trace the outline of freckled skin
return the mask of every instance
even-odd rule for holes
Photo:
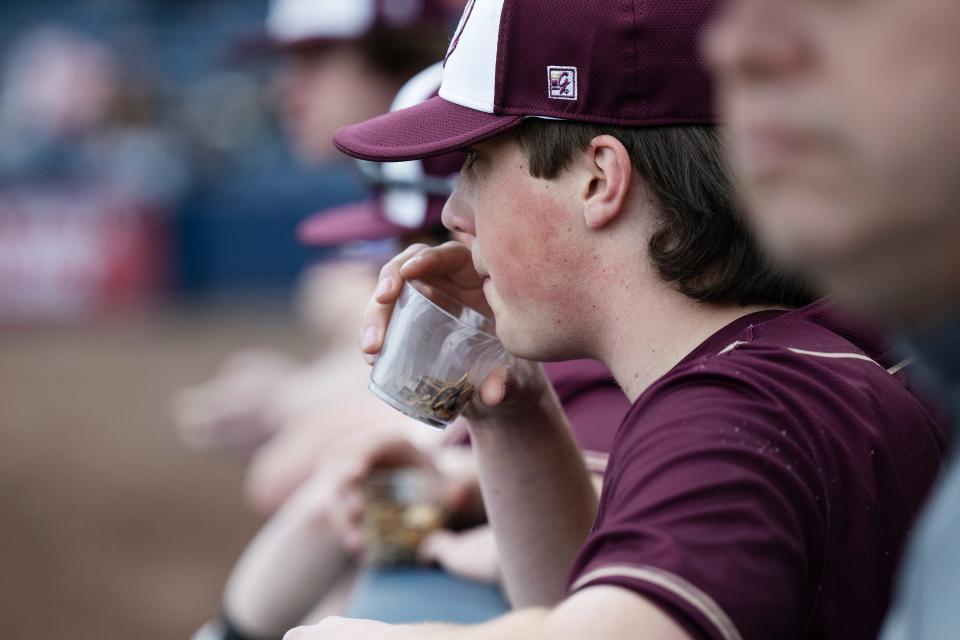
[[[509,299],[524,298],[531,302],[547,302],[555,296],[554,289],[563,284],[554,266],[559,261],[565,268],[571,261],[563,254],[566,250],[565,235],[557,226],[558,211],[546,189],[536,188],[529,190],[519,185],[511,185],[510,195],[514,196],[515,206],[504,205],[490,208],[480,213],[477,220],[478,238],[484,238],[483,255],[490,268],[498,292]]]
[[[518,354],[538,352],[544,341],[560,342],[560,336],[575,328],[570,324],[578,307],[579,292],[585,277],[582,272],[584,223],[570,205],[569,185],[562,179],[547,180],[535,178],[530,175],[518,144],[510,136],[477,146],[483,153],[472,166],[463,170],[455,192],[446,208],[468,219],[472,228],[464,230],[475,236],[472,246],[478,268],[491,276],[487,296],[496,316],[500,337],[509,348]]]

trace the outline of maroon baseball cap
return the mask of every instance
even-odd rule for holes
[[[425,24],[441,26],[447,23],[450,13],[450,2],[442,0],[271,0],[264,30],[236,42],[235,53],[263,53],[278,52],[358,40],[385,31],[408,28]]]
[[[319,211],[305,219],[298,228],[298,238],[305,244],[317,246],[334,246],[362,240],[379,240],[432,229],[440,227],[443,207],[453,188],[453,182],[465,158],[464,153],[454,152],[421,160],[386,164],[372,163],[364,171],[375,174],[371,181],[377,192],[375,197],[367,201]]]
[[[485,140],[517,126],[526,117],[539,117],[632,127],[716,123],[710,78],[699,58],[699,34],[718,4],[718,0],[632,0],[614,3],[577,0],[469,0],[449,47],[438,97],[412,107],[337,130],[333,144],[352,157],[377,161],[401,161],[444,153]]]
[[[465,158],[463,153],[453,152],[421,160],[391,163],[359,162],[360,168],[376,191],[376,197],[367,201],[320,211],[303,221],[298,230],[298,236],[303,243],[318,246],[333,246],[360,240],[376,240],[400,236],[419,231],[426,231],[440,226],[443,207],[452,190],[454,180]],[[437,94],[442,74],[442,63],[437,63],[413,77],[400,89],[390,109],[397,110],[421,103]]]

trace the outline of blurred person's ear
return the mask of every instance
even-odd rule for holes
[[[589,229],[594,230],[600,229],[608,225],[619,217],[624,208],[633,176],[633,168],[628,152],[622,143],[611,135],[601,135],[595,137],[573,165],[572,170],[579,185],[578,192],[582,207],[584,219]]]

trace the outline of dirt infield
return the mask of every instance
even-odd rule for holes
[[[309,338],[288,318],[235,311],[167,313],[145,319],[79,328],[0,329],[0,639],[171,639],[186,638],[201,622],[217,612],[220,590],[230,565],[258,524],[241,503],[241,466],[186,451],[177,442],[167,416],[166,403],[173,388],[205,378],[229,351],[259,344],[310,353]]]

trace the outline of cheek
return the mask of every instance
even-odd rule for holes
[[[555,300],[562,275],[560,267],[571,252],[567,241],[571,230],[566,227],[555,199],[538,182],[538,188],[516,189],[505,189],[500,192],[506,197],[488,210],[489,215],[477,219],[477,234],[482,247],[482,254],[498,293],[503,299],[545,303]]]
[[[346,62],[336,58],[329,61],[324,61],[302,74],[300,90],[303,94],[303,104],[315,126],[321,126],[331,130],[353,121],[358,117],[362,117],[368,107],[364,102],[364,83],[368,80],[362,72]]]
[[[304,88],[306,95],[305,106],[308,110],[308,118],[314,130],[315,135],[323,135],[328,131],[332,131],[343,118],[348,107],[353,101],[346,88],[340,85],[336,77],[328,78],[322,73],[311,78],[309,86]]]
[[[847,199],[847,225],[878,251],[911,242],[918,252],[945,235],[952,219],[960,192],[955,170],[960,164],[960,120],[956,115],[956,105],[960,103],[960,84],[957,80],[957,62],[960,58],[960,40],[945,25],[960,24],[960,10],[953,8],[951,16],[908,23],[906,16],[900,21],[900,36],[888,37],[883,48],[878,46],[873,57],[845,61],[843,77],[851,77],[859,70],[864,79],[860,84],[837,89],[847,110],[846,125],[857,160]],[[933,5],[941,0],[917,0],[917,5]]]
[[[960,4],[954,0],[911,0],[907,2],[878,3],[869,19],[865,14],[863,26],[850,28],[854,38],[848,47],[830,50],[834,74],[831,90],[841,98],[840,108],[845,110],[845,124],[864,159],[862,185],[878,195],[877,201],[926,199],[938,180],[942,189],[942,166],[949,164],[952,175],[960,156],[960,121],[955,114],[960,98],[960,83],[957,79],[960,39],[956,35],[956,28],[960,23]]]

